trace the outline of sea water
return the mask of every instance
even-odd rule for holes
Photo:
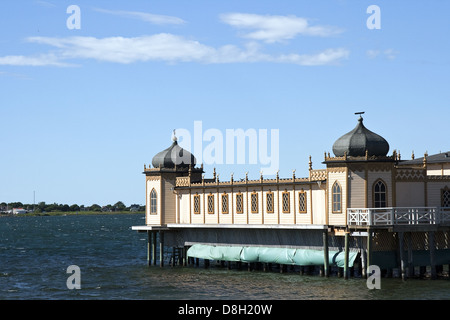
[[[57,300],[90,299],[122,300],[126,299],[175,300],[185,299],[192,300],[212,299],[217,300],[314,300],[318,299],[351,300],[450,299],[450,281],[446,279],[437,280],[386,278],[381,278],[381,289],[367,289],[366,279],[356,278],[345,279],[335,276],[325,278],[314,275],[302,275],[292,272],[281,273],[277,272],[250,271],[222,268],[215,265],[207,269],[200,267],[170,267],[167,262],[163,268],[147,265],[147,234],[130,230],[132,226],[144,224],[144,216],[140,214],[104,215],[30,216],[0,217],[0,300],[17,300],[44,299]],[[80,289],[70,289],[67,283],[69,277],[73,276],[68,267],[73,265],[79,267]]]

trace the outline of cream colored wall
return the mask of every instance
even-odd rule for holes
[[[347,196],[347,177],[346,172],[343,168],[344,172],[328,172],[328,204],[329,220],[329,224],[334,225],[345,225],[346,223]],[[339,213],[332,213],[332,187],[337,180],[341,186],[342,194],[342,203],[341,207],[342,211]]]
[[[365,175],[365,171],[353,171],[349,173],[350,177],[349,182],[349,188],[350,192],[349,197],[349,208],[365,208],[366,204],[366,191]]]
[[[396,182],[396,207],[424,207],[425,203],[424,182]]]
[[[180,202],[179,200],[180,205],[179,209],[180,215],[180,223],[190,223],[190,213],[189,202],[190,198],[188,190],[182,190],[178,191],[180,198]]]
[[[436,175],[441,176],[446,175],[450,175],[450,163],[439,163],[437,164],[428,164],[427,167],[427,175]]]
[[[326,216],[327,212],[326,207],[326,201],[325,190],[320,188],[317,186],[313,185],[312,196],[312,201],[308,201],[310,202],[309,206],[309,210],[311,210],[311,204],[312,206],[313,225],[314,224],[326,224]],[[309,215],[311,215],[311,211],[309,211]],[[325,187],[326,185],[322,186]]]
[[[161,213],[162,205],[161,207],[163,193],[162,195],[161,189],[161,180],[157,177],[146,177],[146,225],[161,225]],[[153,188],[156,190],[157,196],[157,215],[150,214],[150,194]]]

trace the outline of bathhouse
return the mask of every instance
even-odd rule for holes
[[[145,225],[131,227],[136,231],[148,233],[148,264],[164,264],[163,251],[171,249],[184,265],[193,259],[215,260],[230,263],[250,263],[304,266],[319,266],[326,277],[332,267],[342,268],[345,278],[356,262],[364,276],[369,265],[378,265],[383,272],[398,271],[404,278],[426,272],[434,279],[450,261],[450,151],[416,158],[414,154],[407,161],[395,150],[389,155],[390,145],[382,136],[368,130],[361,115],[354,128],[323,149],[332,148],[332,154],[325,152],[323,160],[324,169],[314,169],[309,157],[309,174],[305,177],[294,176],[266,178],[261,175],[259,179],[251,180],[248,176],[221,181],[215,171],[206,179],[202,164],[198,165],[195,156],[178,145],[176,136],[170,146],[153,157],[151,165],[144,165],[146,204]]]

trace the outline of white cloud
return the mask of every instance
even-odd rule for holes
[[[93,10],[100,12],[124,17],[137,19],[154,24],[162,25],[165,24],[183,24],[186,22],[182,19],[177,17],[164,15],[160,15],[142,12],[130,11],[123,11],[111,10],[96,8]]]
[[[325,50],[316,54],[306,55],[292,54],[272,55],[261,52],[261,46],[255,42],[248,43],[244,49],[234,45],[227,45],[217,48],[211,47],[183,37],[167,33],[156,34],[154,35],[128,38],[124,37],[110,37],[106,38],[84,37],[55,38],[49,37],[30,37],[28,41],[41,44],[46,44],[59,49],[58,55],[60,60],[73,59],[91,59],[124,64],[149,61],[163,61],[171,63],[182,62],[215,63],[270,62],[275,63],[288,63],[306,66],[326,65],[335,64],[348,57],[349,51],[342,48]]]
[[[61,67],[65,66],[69,66],[70,64],[62,62],[60,58],[53,54],[42,54],[40,55],[34,56],[12,55],[8,56],[0,57],[0,65],[21,66],[57,66]]]
[[[398,52],[391,48],[380,51],[382,50],[368,50],[367,49],[366,54],[369,59],[374,59],[380,56],[387,58],[389,60],[394,60],[396,57],[398,53]]]
[[[220,16],[222,21],[234,27],[242,29],[248,29],[255,30],[242,35],[243,37],[255,40],[259,40],[271,43],[292,39],[298,35],[319,36],[323,37],[330,36],[341,33],[343,31],[337,27],[325,26],[310,26],[307,19],[290,15],[289,16],[269,15],[263,15],[240,13],[228,13]]]

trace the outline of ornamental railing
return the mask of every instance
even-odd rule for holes
[[[450,224],[450,208],[432,207],[393,207],[389,208],[351,208],[347,209],[347,225],[364,226],[375,226],[398,225],[409,225]]]

